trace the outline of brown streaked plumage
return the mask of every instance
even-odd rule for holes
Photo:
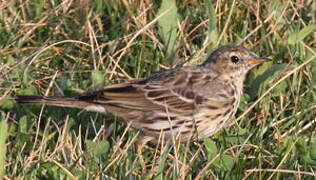
[[[165,140],[177,137],[182,141],[186,141],[190,139],[196,140],[210,136],[225,126],[230,118],[233,117],[237,110],[242,92],[243,86],[243,82],[248,71],[257,65],[265,61],[267,59],[258,57],[250,51],[242,46],[232,45],[227,45],[219,48],[213,52],[203,64],[195,66],[180,67],[155,73],[149,77],[125,82],[108,86],[103,89],[98,91],[88,92],[74,98],[56,97],[34,96],[17,96],[16,101],[23,104],[29,103],[78,108],[103,113],[110,113],[123,119],[127,122],[130,122],[132,127],[141,131],[142,135],[152,140],[157,141],[160,134],[163,133]]]

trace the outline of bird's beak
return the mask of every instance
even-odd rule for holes
[[[258,57],[251,59],[246,62],[251,65],[255,65],[270,61],[272,61],[270,59],[261,57]]]

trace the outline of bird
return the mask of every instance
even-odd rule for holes
[[[156,142],[160,139],[167,140],[177,139],[181,142],[196,141],[209,137],[213,135],[220,130],[228,126],[229,120],[233,118],[238,108],[243,90],[243,85],[248,71],[260,64],[269,61],[269,59],[258,56],[248,49],[240,45],[232,44],[221,46],[212,52],[203,63],[195,66],[182,66],[156,72],[148,77],[141,78],[107,86],[100,90],[92,91],[88,91],[75,97],[62,97],[31,95],[17,95],[15,99],[18,104],[42,104],[54,106],[77,108],[90,111],[106,114],[110,114],[120,118],[134,129],[139,131],[143,140]]]

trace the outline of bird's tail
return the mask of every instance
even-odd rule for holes
[[[88,106],[91,105],[89,102],[79,100],[75,98],[56,97],[52,97],[33,95],[18,95],[17,97],[16,95],[15,101],[19,104],[42,104],[54,106],[64,107],[68,107],[84,109]]]

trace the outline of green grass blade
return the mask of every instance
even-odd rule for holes
[[[7,123],[2,119],[4,118],[0,117],[0,179],[2,179],[4,175],[5,169],[5,165],[6,149],[6,145],[5,143],[7,135],[7,128],[8,130]]]
[[[213,160],[211,159],[215,158],[218,153],[218,150],[216,145],[215,142],[210,139],[211,138],[208,138],[204,139],[204,144],[206,149],[208,160]]]
[[[175,0],[163,0],[160,7],[158,13],[159,17],[162,13],[163,15],[158,19],[159,30],[166,46],[166,54],[169,55],[173,52],[175,45],[177,37],[177,26],[179,18],[177,11],[176,3]]]
[[[312,142],[310,148],[311,146],[310,150],[310,154],[312,159],[315,160],[316,160],[316,141],[314,142]]]
[[[275,75],[288,67],[286,66],[288,65],[281,64],[277,64],[267,63],[263,65],[256,71],[261,71],[261,69],[265,71],[263,72],[261,72],[253,81],[249,90],[248,94],[249,94],[251,99],[253,99],[257,97],[259,95],[265,90],[265,86],[267,86],[268,85],[270,80],[278,76]],[[255,71],[254,72],[255,74]]]
[[[316,30],[316,24],[311,24],[313,25],[309,25],[305,27],[298,32],[294,32],[289,35],[287,43],[290,45],[293,45],[302,40],[307,36]]]
[[[207,7],[209,14],[209,23],[208,30],[209,38],[209,42],[213,47],[217,42],[218,38],[217,21],[216,17],[216,13],[215,9],[212,4],[212,0],[208,0],[206,1],[207,3]]]

